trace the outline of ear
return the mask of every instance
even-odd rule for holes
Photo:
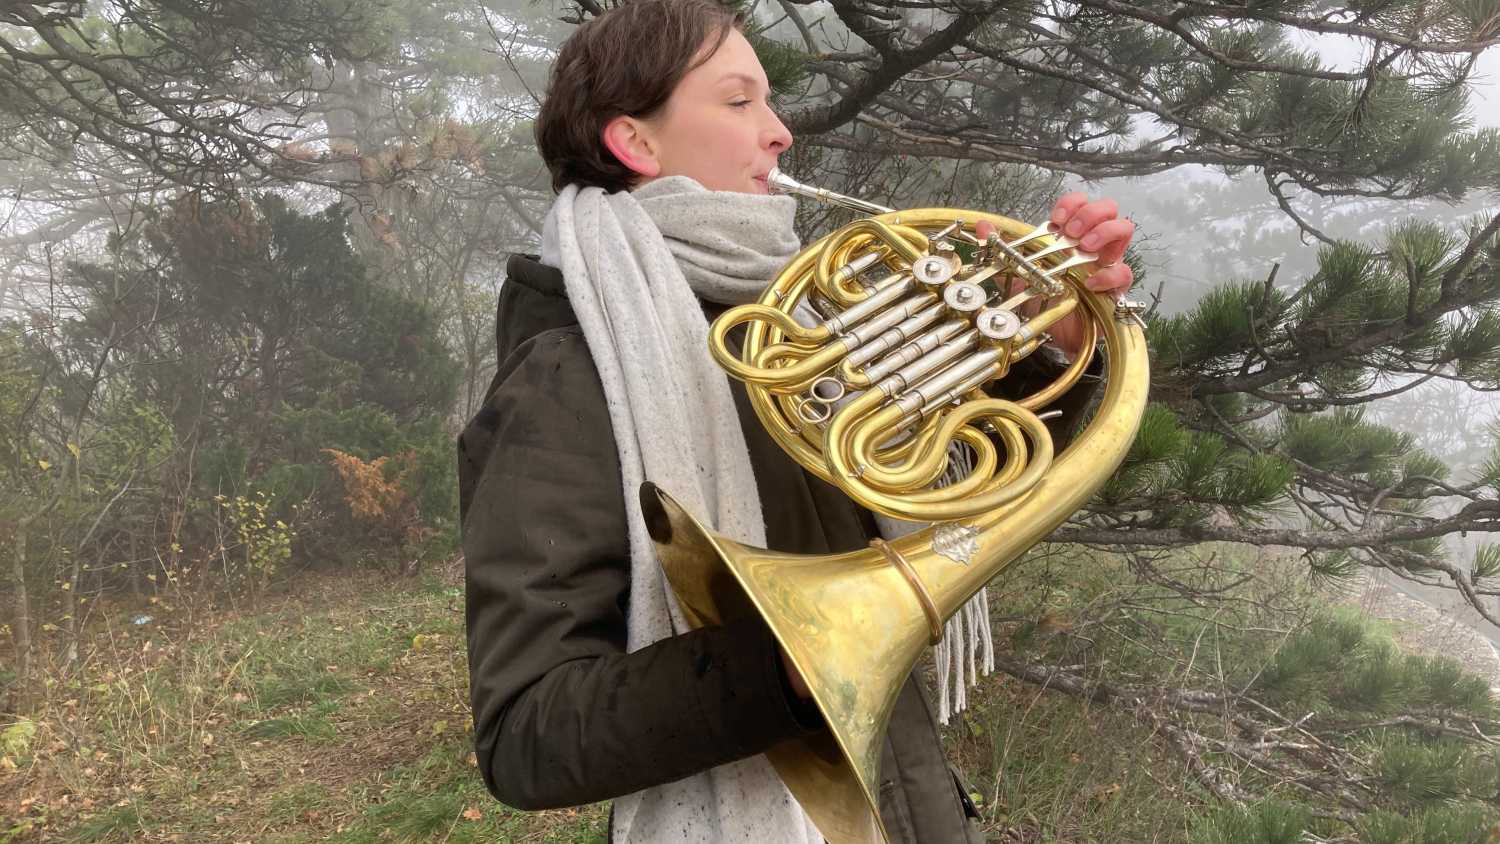
[[[602,141],[608,150],[625,166],[646,179],[657,178],[662,167],[655,154],[654,146],[645,133],[646,127],[634,118],[623,115],[615,118],[606,124],[602,131]]]

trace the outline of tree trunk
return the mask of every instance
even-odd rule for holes
[[[133,595],[137,598],[144,597],[141,585],[141,568],[139,550],[139,538],[137,530],[131,530],[128,534],[129,549],[128,576]]]
[[[374,82],[377,72],[370,62],[341,61],[334,65],[327,87],[327,95],[337,106],[328,106],[322,115],[334,151],[348,160],[334,171],[354,187],[341,192],[341,204],[350,209],[350,237],[356,251],[371,272],[388,284],[394,261],[391,251],[383,245],[375,222],[377,214],[393,214],[392,204],[400,201],[399,192],[386,191],[380,183],[380,175],[375,165],[386,143],[395,137],[389,128],[379,127],[375,116],[382,114],[382,86]]]
[[[33,657],[31,634],[31,617],[26,574],[27,535],[32,517],[22,518],[17,526],[14,536],[11,577],[15,596],[15,619],[11,629],[18,660],[18,675],[16,680],[15,711],[26,713],[33,705],[30,683]]]
[[[65,670],[71,671],[77,659],[79,628],[79,608],[78,593],[80,586],[81,565],[79,548],[70,555],[71,562],[64,599],[64,619],[66,623],[67,647],[64,663]]]

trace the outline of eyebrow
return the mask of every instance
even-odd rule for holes
[[[752,89],[759,90],[761,86],[760,81],[754,77],[744,73],[738,72],[729,72],[720,79],[718,84],[722,84],[729,81],[738,81],[749,85]]]

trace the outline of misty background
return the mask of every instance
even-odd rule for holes
[[[452,431],[473,413],[493,362],[486,357],[487,309],[501,281],[503,257],[511,251],[535,251],[548,196],[543,169],[529,146],[529,120],[543,91],[550,57],[572,26],[557,19],[569,15],[570,3],[492,3],[457,29],[432,28],[432,37],[455,36],[437,52],[451,78],[439,106],[458,118],[482,122],[501,139],[511,184],[486,185],[478,199],[483,210],[441,223],[467,227],[445,247],[454,230],[437,228],[421,243],[391,229],[382,204],[401,209],[403,191],[466,194],[462,172],[414,179],[421,187],[381,188],[378,179],[351,193],[317,185],[318,178],[284,185],[309,210],[332,202],[355,211],[355,242],[396,247],[386,260],[401,260],[421,248],[432,253],[422,260],[458,282],[441,291],[431,286],[439,276],[414,280],[443,309],[463,302],[459,342],[465,358],[465,395],[447,422]],[[1084,181],[1067,175],[1057,187],[1110,196],[1139,225],[1135,247],[1147,275],[1133,296],[1152,301],[1154,314],[1184,314],[1209,291],[1231,280],[1263,280],[1274,271],[1279,286],[1292,290],[1316,270],[1321,244],[1297,225],[1271,196],[1261,171],[1250,168],[1228,176],[1218,169],[1188,163],[1151,176]],[[67,313],[69,292],[55,283],[58,267],[101,256],[112,238],[139,222],[135,200],[172,187],[122,163],[108,151],[79,145],[69,173],[66,160],[5,162],[0,177],[0,314]],[[1435,379],[1400,396],[1369,407],[1369,418],[1413,435],[1458,472],[1478,465],[1490,445],[1489,427],[1500,405],[1468,385]],[[1288,198],[1307,225],[1334,239],[1373,241],[1396,220],[1417,217],[1454,231],[1494,205],[1494,198],[1478,192],[1462,203],[1321,197],[1291,188]],[[396,128],[380,128],[361,110],[421,97],[420,87],[379,89],[340,68],[316,83],[328,92],[301,119],[321,113],[329,134],[311,133],[297,145],[338,152],[335,135],[377,142]],[[1466,115],[1472,127],[1500,126],[1500,51],[1479,56]],[[1360,41],[1336,35],[1299,33],[1293,41],[1320,55],[1334,69],[1356,68],[1365,57]],[[754,3],[752,16],[772,38],[796,43],[799,31],[775,3]],[[1480,540],[1455,534],[1445,540],[1455,555],[1472,556]],[[1136,115],[1130,126],[1142,136],[1162,131],[1153,120]],[[1449,609],[1451,593],[1407,585]],[[806,6],[808,20],[829,16],[825,6]],[[1493,637],[1500,631],[1467,613]],[[433,49],[418,36],[413,49]],[[1038,196],[1021,203],[1036,208]]]

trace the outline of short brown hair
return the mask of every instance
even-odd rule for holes
[[[553,190],[560,191],[568,184],[600,187],[609,193],[628,189],[639,175],[620,162],[602,143],[602,130],[608,122],[622,115],[648,119],[663,107],[682,78],[716,51],[732,29],[741,29],[744,16],[713,0],[634,0],[584,23],[565,41],[552,68],[546,97],[535,125],[536,143],[552,176]],[[692,60],[710,37],[717,37],[711,49],[696,63]]]

